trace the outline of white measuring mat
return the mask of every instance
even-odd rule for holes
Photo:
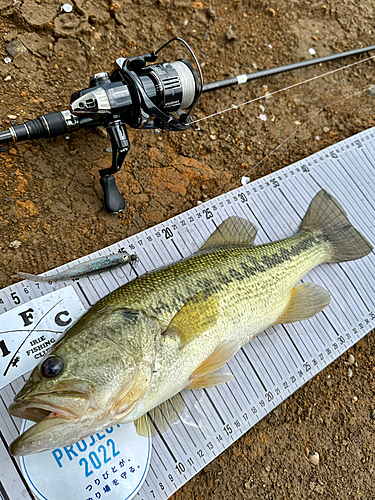
[[[332,296],[330,306],[311,320],[293,324],[271,327],[238,352],[228,365],[234,377],[229,383],[204,390],[183,392],[186,408],[179,422],[171,425],[167,432],[153,438],[150,468],[143,485],[135,497],[141,500],[166,499],[208,463],[290,395],[375,327],[375,254],[371,254],[362,259],[338,264],[325,264],[311,271],[305,279],[326,288]],[[0,290],[0,313],[14,309],[14,316],[21,318],[30,301],[70,285],[68,293],[76,293],[86,310],[102,297],[137,276],[188,256],[197,251],[222,221],[235,214],[253,221],[259,230],[256,245],[292,236],[296,232],[312,198],[323,187],[344,206],[352,223],[374,244],[375,240],[375,204],[373,193],[375,182],[375,129],[370,129],[270,175],[214,199],[90,256],[94,258],[107,252],[124,251],[137,254],[140,260],[136,268],[128,264],[116,269],[67,283],[36,283],[24,281]],[[19,460],[8,455],[7,446],[19,434],[22,422],[8,414],[7,407],[25,382],[24,375],[0,390],[0,494],[7,500],[37,498],[35,491],[21,473]],[[100,498],[111,500],[115,485],[103,479],[98,488],[87,489],[79,499],[86,500]],[[0,358],[21,362],[26,353],[14,356],[13,348],[0,331]],[[95,462],[102,479],[108,468]],[[71,484],[76,481],[76,475],[71,476]],[[64,271],[71,264],[58,268]],[[61,315],[63,321],[71,316]],[[123,500],[128,496],[124,488]],[[57,495],[47,500],[59,499]],[[46,341],[40,340],[33,347]]]

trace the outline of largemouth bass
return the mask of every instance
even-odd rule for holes
[[[372,246],[350,223],[342,206],[328,192],[320,191],[312,201],[297,234],[289,238],[254,247],[256,229],[249,221],[233,216],[222,223],[197,254],[185,260],[142,277],[114,291],[94,305],[76,324],[71,327],[49,355],[34,369],[27,383],[15,398],[8,411],[13,415],[38,422],[12,443],[11,452],[15,455],[25,455],[71,444],[106,427],[121,423],[135,422],[138,433],[146,436],[147,427],[163,432],[168,422],[176,421],[183,408],[183,401],[179,394],[183,389],[199,389],[227,382],[232,376],[221,369],[242,346],[271,325],[301,321],[312,317],[328,306],[330,299],[328,291],[313,283],[296,284],[312,268],[326,262],[339,262],[361,258],[372,252]]]

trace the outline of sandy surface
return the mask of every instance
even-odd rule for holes
[[[39,273],[109,245],[222,193],[298,127],[318,110],[332,103],[251,174],[253,180],[374,125],[374,100],[365,93],[339,103],[333,103],[361,91],[374,82],[374,65],[371,61],[280,94],[256,104],[246,106],[200,123],[200,131],[161,133],[129,130],[132,147],[122,170],[116,176],[118,186],[128,203],[125,212],[113,216],[104,210],[98,170],[110,164],[109,141],[99,131],[79,131],[69,136],[14,145],[0,155],[0,191],[1,263],[0,286],[10,285],[15,271]],[[183,36],[197,52],[207,82],[309,58],[309,48],[315,48],[317,57],[373,44],[374,6],[370,0],[314,2],[300,0],[269,2],[265,1],[115,0],[73,0],[74,12],[59,14],[59,0],[0,0],[0,128],[8,128],[14,114],[17,124],[45,113],[68,108],[71,93],[88,86],[90,74],[104,70],[111,71],[116,57],[138,55],[155,49],[173,36]],[[375,498],[374,425],[371,415],[375,408],[373,385],[375,366],[374,334],[369,335],[351,350],[357,362],[352,378],[348,377],[347,355],[338,360],[264,419],[175,494],[174,499],[256,499]],[[203,96],[196,112],[199,117],[250,99],[339,67],[338,62],[283,75]],[[26,49],[5,65],[6,45],[17,38]],[[177,44],[164,53],[167,61],[189,56]],[[305,457],[306,449],[320,452],[320,465],[314,468]],[[260,114],[267,115],[267,122],[258,118]]]

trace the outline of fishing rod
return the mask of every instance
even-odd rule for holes
[[[202,94],[266,77],[351,56],[357,55],[374,50],[375,46],[371,46],[273,68],[205,84],[199,62],[193,51],[184,39],[177,37],[170,40],[157,50],[151,53],[128,58],[120,58],[116,60],[118,68],[111,74],[104,72],[94,74],[90,79],[89,87],[72,93],[69,110],[48,113],[0,132],[0,144],[14,143],[26,140],[55,137],[79,130],[104,126],[112,145],[112,162],[111,167],[99,171],[106,209],[115,214],[125,209],[125,201],[117,187],[114,174],[120,170],[130,148],[126,125],[133,128],[156,129],[171,131],[184,131],[192,125],[192,112]],[[168,45],[175,41],[182,43],[191,54],[196,68],[188,61],[184,59],[160,64],[156,63],[159,53]]]

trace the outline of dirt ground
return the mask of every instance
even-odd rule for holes
[[[109,142],[100,131],[78,131],[67,137],[16,144],[0,155],[1,288],[10,284],[15,271],[39,273],[109,245],[222,193],[298,127],[321,108],[374,84],[374,62],[369,62],[279,94],[262,102],[246,106],[200,123],[200,130],[156,134],[149,131],[129,130],[132,147],[122,170],[115,177],[128,205],[123,213],[113,216],[104,210],[98,170],[110,164]],[[250,0],[74,0],[72,13],[61,13],[59,0],[0,0],[0,125],[2,129],[49,112],[68,108],[71,93],[88,86],[90,75],[102,70],[111,71],[116,57],[142,54],[155,49],[174,35],[187,39],[199,57],[206,82],[314,57],[308,51],[314,47],[317,57],[373,44],[375,28],[373,1],[367,0],[284,1]],[[349,379],[346,354],[270,414],[175,494],[173,499],[256,499],[375,498],[374,426],[375,410],[373,383],[375,367],[374,332],[350,350],[358,363]],[[365,93],[328,107],[250,175],[253,180],[374,125],[374,100]],[[250,84],[203,95],[196,112],[199,118],[216,111],[278,89],[339,67],[339,62],[260,80]],[[165,61],[189,56],[176,44],[165,52]],[[17,37],[23,50],[15,57],[9,55],[5,47]],[[316,468],[305,459],[306,449],[317,451],[322,459]],[[258,118],[266,113],[267,122]]]

